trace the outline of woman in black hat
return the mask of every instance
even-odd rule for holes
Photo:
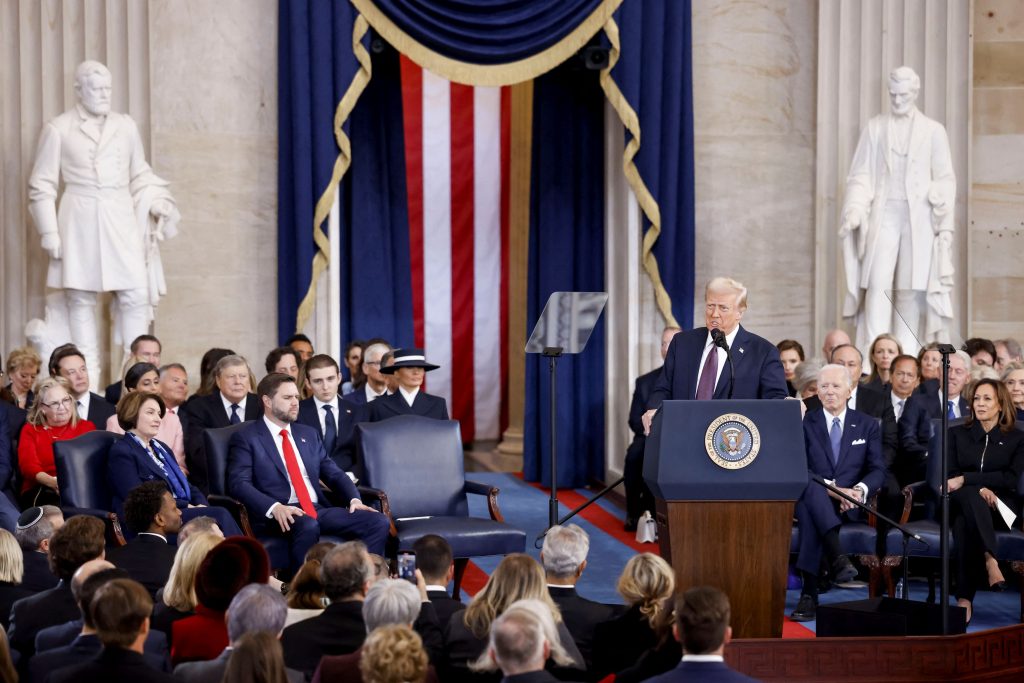
[[[398,349],[393,352],[393,364],[380,369],[381,374],[393,374],[398,381],[398,390],[388,396],[382,396],[369,404],[371,423],[400,415],[418,415],[435,419],[448,420],[449,416],[445,399],[440,397],[428,394],[421,390],[426,371],[435,370],[440,366],[427,362],[422,349]]]

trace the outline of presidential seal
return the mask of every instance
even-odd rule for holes
[[[759,453],[761,443],[759,431],[754,423],[748,418],[739,414],[725,414],[712,421],[705,434],[705,445],[707,454],[714,463],[725,469],[741,469],[752,463]]]

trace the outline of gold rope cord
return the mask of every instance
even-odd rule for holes
[[[628,102],[611,76],[611,71],[621,56],[618,24],[610,17],[603,28],[611,44],[608,66],[600,72],[600,82],[608,100],[618,115],[622,123],[632,136],[623,151],[623,171],[638,200],[639,205],[651,224],[643,236],[642,249],[642,263],[652,283],[657,306],[663,317],[667,326],[680,327],[672,314],[671,299],[661,279],[657,262],[652,251],[661,231],[661,219],[659,205],[647,187],[633,160],[641,145],[641,131],[638,115]]]

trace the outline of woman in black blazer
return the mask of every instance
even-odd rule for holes
[[[956,593],[958,604],[966,608],[969,621],[972,615],[972,602],[978,585],[986,585],[995,590],[1005,590],[1005,580],[998,563],[995,531],[1008,529],[997,507],[1000,500],[1018,515],[1017,493],[1018,479],[1024,468],[1024,433],[1015,429],[1015,412],[1007,388],[997,380],[982,379],[970,386],[966,398],[972,410],[965,423],[949,429],[949,461],[948,484],[956,573]]]

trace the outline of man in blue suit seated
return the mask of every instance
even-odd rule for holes
[[[716,277],[707,284],[705,292],[705,316],[706,326],[678,333],[672,340],[660,375],[647,403],[647,411],[642,418],[645,435],[649,433],[651,420],[663,400],[760,399],[783,399],[789,395],[778,350],[772,343],[745,330],[739,323],[747,308],[747,288],[732,278]],[[730,353],[735,374],[727,365]],[[715,337],[720,334],[722,341],[716,342]],[[730,349],[728,355],[723,345]]]
[[[362,540],[372,553],[383,554],[389,527],[388,518],[364,504],[351,480],[327,455],[316,429],[296,423],[300,395],[294,379],[281,373],[270,373],[259,383],[257,394],[264,408],[264,418],[248,423],[232,436],[229,446],[228,465],[228,492],[245,505],[255,528],[260,535],[280,535],[288,539],[291,570],[301,566],[308,549],[319,541],[321,533],[344,538]],[[342,500],[348,501],[347,508],[330,506],[320,484],[321,480]]]
[[[846,406],[852,387],[850,375],[842,365],[832,364],[823,367],[818,374],[818,395],[823,408],[809,412],[804,419],[804,436],[809,471],[827,481],[850,497],[865,503],[881,486],[885,480],[886,470],[881,450],[881,435],[876,419]],[[849,558],[841,553],[839,542],[839,529],[842,515],[858,516],[856,506],[810,480],[795,509],[800,533],[799,552],[796,565],[803,579],[802,595],[791,617],[794,621],[810,621],[816,618],[818,576],[823,553],[829,564],[834,583],[842,583],[852,580],[857,573]]]
[[[700,681],[704,683],[746,683],[756,680],[730,669],[724,661],[724,648],[731,641],[732,631],[730,625],[731,609],[728,597],[718,589],[708,586],[697,586],[689,589],[675,599],[675,621],[673,625],[673,634],[683,647],[683,658],[675,669],[648,680],[654,683],[674,683],[678,681]]]

